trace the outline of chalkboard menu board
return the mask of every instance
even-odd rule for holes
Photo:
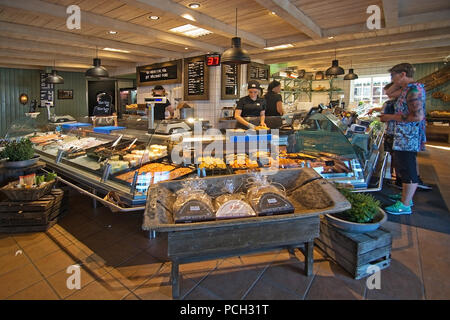
[[[163,63],[159,63],[150,65],[142,66],[137,67],[137,82],[138,86],[151,86],[177,83],[181,83],[182,71],[182,60],[176,60]]]
[[[184,100],[188,101],[191,100],[209,100],[209,92],[208,88],[209,78],[209,73],[207,67],[206,68],[205,56],[200,56],[198,57],[188,58],[184,60]]]
[[[240,65],[233,65],[221,64],[221,75],[222,73],[221,82],[221,99],[224,100],[236,99],[239,98],[240,78],[240,69],[241,71]]]
[[[45,107],[47,102],[51,103],[51,106],[54,106],[54,84],[50,84],[45,81],[49,74],[50,73],[41,72],[40,75],[40,105],[41,107]]]
[[[248,64],[247,67],[247,81],[253,80],[257,80],[261,84],[267,84],[269,83],[270,71],[270,67],[269,65],[252,62],[252,63]]]

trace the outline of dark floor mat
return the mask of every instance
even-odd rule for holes
[[[422,191],[418,189],[413,200],[414,201],[413,212],[411,215],[394,215],[388,214],[388,220],[393,222],[400,223],[444,233],[450,234],[450,214],[445,202],[442,197],[437,185],[432,185],[433,190],[429,191]],[[380,192],[373,193],[373,196],[381,202],[383,208],[394,203],[388,196],[391,194],[400,193],[402,191],[385,184]]]

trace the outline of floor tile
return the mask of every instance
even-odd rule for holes
[[[58,244],[59,243],[55,242],[47,237],[34,244],[27,246],[23,249],[24,253],[28,255],[29,258],[33,261],[35,261],[50,254],[56,251],[58,251],[62,249]]]
[[[74,224],[62,226],[62,225],[59,227],[64,229],[65,234],[69,234],[79,240],[82,240],[92,235],[102,231],[104,229],[103,228],[93,221],[91,221],[81,224]]]
[[[27,233],[15,234],[11,237],[13,237],[20,247],[25,248],[31,245],[35,245],[41,241],[48,240],[49,238],[45,233],[39,232],[36,232],[32,233]]]
[[[58,296],[45,280],[43,280],[9,297],[8,300],[57,300],[61,299]]]
[[[183,300],[221,300],[220,297],[219,297],[215,295],[211,292],[204,288],[199,285],[198,284],[190,293],[185,296]]]
[[[15,255],[16,252],[21,249],[13,237],[7,235],[3,235],[0,239],[0,257],[4,255]]]
[[[155,275],[162,267],[163,263],[156,259],[152,256],[146,252],[141,252],[141,253],[113,269],[108,272],[110,273],[129,289],[133,291],[139,286],[141,285],[151,277]]]
[[[67,273],[67,270],[62,270],[48,277],[47,280],[60,297],[64,299],[70,295],[74,294],[75,291],[80,290],[85,287],[96,279],[95,275],[92,275],[89,269],[82,266],[80,268],[80,285],[81,289],[72,288],[67,284],[68,280],[70,285],[71,283],[69,277],[75,273]],[[105,272],[103,275],[107,274]]]
[[[44,279],[43,278],[36,268],[32,264],[28,264],[24,266],[7,273],[0,276],[0,300],[8,297]]]
[[[142,300],[133,293],[131,293],[129,294],[124,298],[122,299],[125,300]]]
[[[0,257],[0,275],[11,271],[18,268],[22,267],[27,264],[31,263],[31,260],[24,254],[20,252],[20,249],[14,253],[12,252],[8,254],[2,255]]]
[[[142,285],[135,290],[134,292],[140,299],[145,300],[172,300],[172,288],[170,278],[170,268],[166,266],[163,269]],[[181,273],[179,278],[180,290],[180,298],[182,298],[197,285],[194,281],[193,281],[184,277]]]
[[[450,281],[449,277],[450,271],[450,250],[449,246],[450,240],[450,235],[420,228],[417,228],[419,242],[421,267],[422,267],[424,285],[425,289],[425,294],[427,299],[450,299]]]
[[[251,267],[243,265],[239,266],[226,261],[222,262],[218,268],[209,274],[200,284],[203,287],[207,289],[222,299],[233,300],[241,299],[259,277],[264,269],[264,266]]]
[[[264,281],[266,284],[270,284],[275,285],[279,288],[283,289],[297,296],[304,297],[305,294],[313,279],[313,276],[306,276],[304,272],[304,262],[295,262],[285,261],[283,262],[276,262],[270,265],[265,271],[262,276],[260,281]]]
[[[100,279],[92,282],[86,286],[75,292],[71,295],[65,299],[72,300],[119,300],[125,298],[130,292],[127,288],[123,286],[120,282],[111,275],[107,274]]]
[[[295,294],[291,291],[286,290],[283,288],[271,282],[268,282],[261,279],[255,285],[247,295],[244,300],[300,300],[303,298],[300,296]]]
[[[37,268],[43,275],[44,277],[48,277],[53,274],[57,272],[62,270],[66,270],[70,266],[80,262],[74,259],[68,254],[62,250],[58,250],[42,258],[35,260],[34,264]]]
[[[183,277],[190,279],[196,282],[200,281],[221,264],[223,260],[208,260],[204,261],[192,263],[188,263],[179,265],[179,273],[183,274]],[[171,266],[170,262],[167,266]]]

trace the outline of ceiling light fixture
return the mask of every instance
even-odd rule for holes
[[[114,35],[118,33],[117,31],[110,30],[109,33],[110,34]]]
[[[86,71],[85,75],[86,77],[105,78],[109,77],[109,75],[107,69],[102,66],[101,65],[101,59],[98,58],[98,48],[96,48],[96,58],[93,59],[93,66]]]
[[[200,4],[198,3],[190,3],[188,6],[189,8],[196,9],[200,7]]]
[[[336,48],[335,50],[335,58],[336,59],[332,60],[332,66],[326,70],[326,75],[329,76],[334,76],[341,75],[345,73],[344,69],[339,66],[338,61],[336,58]]]
[[[236,9],[236,36],[232,38],[232,47],[228,49],[222,54],[221,61],[224,64],[247,64],[251,62],[251,60],[246,50],[241,48],[241,38],[237,37],[237,7]]]
[[[271,47],[268,47],[265,48],[263,49],[271,51],[276,50],[285,49],[295,47],[291,44],[284,44],[282,45],[275,46]]]
[[[349,69],[349,73],[344,76],[344,80],[351,80],[358,79],[358,75],[354,73],[354,69],[352,67],[352,61],[351,64],[351,68]]]
[[[328,39],[330,40],[334,39],[334,36],[329,36]]]
[[[276,12],[273,11],[269,14],[273,15],[277,15]]]
[[[188,20],[192,21],[196,21],[194,17],[191,15],[187,13],[183,14],[180,16]]]
[[[157,20],[161,17],[158,16],[152,15],[148,17],[150,20]]]
[[[58,76],[57,72],[55,68],[55,66],[56,64],[54,59],[54,63],[52,73],[47,76],[45,80],[47,82],[45,83],[54,84],[62,84],[64,83],[64,79],[59,75]]]
[[[206,35],[211,34],[212,32],[208,30],[194,26],[190,24],[185,25],[170,29],[169,31],[176,33],[180,33],[186,36],[190,37],[195,38]]]
[[[130,53],[130,51],[120,49],[110,48],[104,48],[102,49],[106,51],[117,52],[126,53]]]

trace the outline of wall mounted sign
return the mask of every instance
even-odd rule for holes
[[[209,100],[209,73],[206,65],[205,56],[204,55],[196,57],[188,58],[184,59],[184,100],[188,101],[197,100]]]
[[[69,90],[59,89],[58,92],[58,99],[73,99],[73,90]]]
[[[247,65],[247,82],[251,80],[255,80],[259,82],[261,83],[259,84],[268,84],[270,79],[270,67],[269,65],[252,62],[251,63]]]
[[[182,83],[182,60],[175,60],[166,62],[137,67],[137,86],[150,86],[167,84]]]
[[[241,69],[240,65],[233,65],[221,64],[221,100],[228,100],[235,99],[239,98],[240,92],[239,93],[240,85],[240,75]]]
[[[207,55],[206,56],[206,65],[209,66],[219,66],[220,64],[220,54],[209,54]]]
[[[51,84],[46,82],[46,78],[48,77],[49,73],[41,72],[40,75],[40,106],[45,108],[46,104],[46,103],[50,103],[51,106],[54,106],[54,84]]]

